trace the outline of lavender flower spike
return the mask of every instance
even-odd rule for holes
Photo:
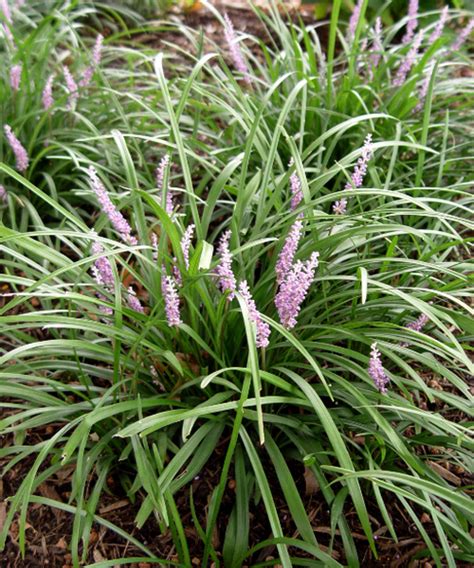
[[[425,78],[420,88],[419,87],[418,95],[419,101],[414,109],[415,112],[419,112],[423,109],[430,82],[431,78],[431,75],[433,71],[433,67],[431,66],[428,73]]]
[[[290,177],[290,188],[292,195],[291,203],[290,205],[292,210],[296,209],[303,198],[302,186],[301,181],[298,176],[296,172],[292,172],[294,173]],[[289,163],[289,167],[293,166],[294,162],[293,157]]]
[[[219,286],[223,294],[224,293],[228,292],[227,300],[230,301],[235,297],[236,281],[232,268],[232,256],[229,249],[229,243],[231,235],[231,231],[229,230],[222,235],[218,249],[218,254],[220,258],[220,261],[216,268],[216,273],[219,278]]]
[[[360,188],[362,185],[367,172],[367,165],[373,155],[372,135],[370,133],[366,136],[361,156],[358,160],[351,177],[351,181],[346,183],[344,189],[349,190],[347,189]],[[339,215],[346,214],[348,198],[341,198],[341,200],[336,201],[333,205],[332,209],[334,214]]]
[[[98,285],[106,288],[109,292],[113,292],[115,285],[114,277],[112,267],[108,257],[104,256],[101,256],[95,260],[92,270],[93,275]],[[95,241],[92,244],[91,250],[94,255],[99,255],[103,254],[104,250],[103,246],[99,242]]]
[[[102,210],[108,217],[114,227],[120,234],[124,241],[133,244],[137,244],[136,238],[131,235],[132,230],[129,224],[121,213],[116,208],[112,202],[105,188],[99,178],[95,169],[91,166],[88,170],[88,173],[91,187],[96,195]]]
[[[69,95],[68,100],[67,109],[72,111],[79,96],[78,87],[68,67],[63,65],[63,72],[66,84],[66,89]]]
[[[227,13],[223,15],[225,22],[224,33],[235,68],[242,74],[244,79],[247,84],[251,84],[248,68],[243,57],[242,53],[232,22]]]
[[[185,264],[187,270],[189,270],[189,254],[191,242],[193,235],[195,226],[192,224],[187,227],[187,228],[181,240],[181,247]]]
[[[11,127],[7,124],[5,124],[4,129],[8,142],[11,148],[14,153],[16,160],[16,168],[19,172],[23,173],[27,170],[29,163],[29,158],[26,150],[24,147],[12,131]]]
[[[439,19],[433,31],[428,40],[428,44],[430,45],[436,41],[441,37],[442,33],[448,17],[449,7],[450,6],[446,5],[441,12]]]
[[[280,285],[291,268],[296,251],[301,237],[301,233],[303,225],[300,215],[291,228],[284,245],[280,253],[275,267],[277,284]]]
[[[20,87],[22,69],[22,65],[21,64],[17,64],[17,65],[12,66],[10,70],[10,84],[13,91],[18,91]]]
[[[361,8],[362,8],[363,0],[358,0],[356,6],[355,6],[350,19],[349,24],[348,34],[350,39],[354,38],[358,22],[360,18]]]
[[[156,170],[156,181],[158,189],[160,189],[163,194],[164,190],[164,177],[166,169],[170,161],[169,155],[165,155],[161,160],[157,169]],[[166,201],[165,208],[166,212],[170,217],[173,213],[174,207],[172,195],[168,187],[167,186],[166,197]]]
[[[363,184],[364,179],[367,172],[367,165],[372,157],[373,153],[372,134],[368,133],[366,137],[364,143],[361,156],[358,160],[353,173],[351,177],[351,182],[347,182],[344,189],[360,188]]]
[[[413,42],[411,49],[401,63],[399,67],[395,78],[392,85],[399,87],[403,85],[410,70],[414,63],[420,47],[423,37],[423,31],[420,31]]]
[[[156,233],[153,232],[151,235],[151,243],[153,248],[152,257],[154,262],[158,262],[158,239]]]
[[[418,13],[418,4],[419,4],[418,0],[410,0],[408,10],[408,17],[409,17],[406,29],[406,32],[402,39],[402,43],[405,45],[411,41],[414,36],[415,31],[418,25],[418,19],[417,21]]]
[[[0,7],[2,11],[6,21],[10,24],[14,23],[13,22],[10,10],[8,3],[8,0],[0,0]]]
[[[179,326],[182,322],[180,317],[179,304],[179,298],[174,280],[171,276],[164,275],[162,281],[162,291],[165,303],[165,310],[168,323],[169,326]]]
[[[375,23],[373,44],[371,50],[371,54],[370,58],[373,68],[377,68],[381,58],[383,50],[382,37],[382,22],[380,17],[377,17]]]
[[[405,326],[407,330],[408,329],[417,332],[421,332],[422,330],[428,322],[429,320],[428,316],[425,314],[421,314],[417,319],[409,323]],[[407,347],[409,343],[403,342],[399,345],[402,347]]]
[[[49,110],[54,103],[52,91],[53,87],[53,83],[55,75],[51,74],[48,78],[42,93],[42,101],[44,110]]]
[[[460,32],[458,37],[457,39],[453,44],[451,48],[451,51],[458,51],[465,42],[469,37],[471,33],[474,29],[474,18],[472,18],[468,23],[466,27]]]
[[[104,37],[100,34],[98,34],[92,53],[92,61],[90,65],[86,69],[82,78],[79,83],[81,87],[87,87],[90,83],[92,79],[95,69],[99,66],[101,59],[101,54],[103,42]]]
[[[13,36],[11,31],[8,25],[4,23],[2,23],[2,28],[5,36],[7,40],[11,45],[14,49],[15,47],[15,45]]]
[[[380,353],[377,348],[377,344],[378,343],[374,342],[371,347],[371,354],[370,358],[368,371],[369,375],[372,379],[376,388],[384,395],[387,391],[387,385],[390,381],[383,368],[381,361]]]
[[[144,313],[144,309],[136,295],[136,294],[132,287],[128,288],[127,300],[129,307],[135,311],[139,312],[140,313]]]
[[[3,185],[0,185],[0,202],[7,203],[7,199],[8,199],[6,190],[5,189]]]
[[[297,261],[282,283],[278,292],[275,298],[275,302],[281,323],[286,329],[292,329],[297,323],[297,317],[300,311],[302,302],[303,302],[314,279],[315,271],[318,265],[318,261],[319,253],[315,251],[307,262]]]
[[[269,325],[262,320],[260,312],[257,310],[255,302],[252,297],[246,279],[239,283],[239,291],[246,304],[249,314],[250,320],[256,325],[256,346],[259,348],[266,348],[269,344],[270,329]]]
[[[421,332],[422,330],[428,322],[429,320],[428,316],[425,314],[421,314],[415,321],[411,322],[406,325],[406,328],[417,332]]]

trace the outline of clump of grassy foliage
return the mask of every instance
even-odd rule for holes
[[[259,551],[273,545],[280,565],[359,566],[362,561],[345,512],[353,510],[375,558],[381,542],[398,541],[393,504],[411,520],[427,548],[416,553],[440,566],[472,561],[472,504],[466,488],[454,485],[446,470],[469,471],[473,454],[468,427],[472,399],[467,380],[473,369],[469,353],[473,332],[469,264],[472,196],[472,78],[462,75],[468,60],[466,50],[451,51],[456,30],[469,15],[452,10],[440,38],[429,42],[439,12],[418,17],[425,36],[401,87],[392,83],[413,46],[400,43],[408,18],[385,29],[376,50],[374,22],[364,20],[365,1],[353,37],[339,18],[340,2],[335,1],[330,23],[292,24],[277,8],[257,14],[268,33],[268,44],[236,32],[251,81],[247,85],[220,46],[209,46],[197,30],[180,29],[194,49],[158,53],[133,41],[136,31],[123,31],[121,15],[104,6],[110,30],[100,68],[71,111],[60,69],[66,62],[77,77],[87,65],[95,36],[86,22],[105,23],[90,7],[39,13],[33,7],[13,12],[14,47],[3,44],[2,123],[9,123],[29,153],[30,165],[24,176],[15,171],[15,158],[4,140],[0,176],[7,195],[0,208],[3,306],[0,311],[0,393],[4,401],[0,432],[12,440],[0,453],[10,458],[6,471],[27,458],[33,466],[11,499],[0,542],[4,546],[12,521],[19,515],[19,547],[24,552],[26,512],[32,502],[69,512],[74,518],[70,547],[75,567],[86,559],[92,523],[100,523],[133,543],[148,560],[168,565],[141,542],[101,517],[96,508],[112,473],[131,502],[139,502],[138,527],[154,516],[163,532],[170,531],[181,566],[190,566],[191,552],[175,497],[212,461],[218,444],[226,448],[203,525],[195,511],[193,519],[202,542],[202,563],[236,567],[257,560]],[[303,224],[296,260],[319,254],[317,273],[292,330],[281,325],[275,305],[275,268],[289,231],[298,218]],[[270,327],[269,346],[258,349],[255,323],[244,296],[238,292],[232,301],[218,288],[219,238],[228,229],[235,281],[247,282],[263,323]],[[299,490],[295,461],[313,477],[330,520],[328,539],[321,543]],[[100,208],[87,171],[92,165],[114,205],[130,223],[136,243],[122,239]],[[70,463],[75,466],[69,503],[61,503],[36,494],[40,484]],[[180,325],[169,325],[162,283],[179,271]],[[371,344],[376,342],[389,383],[385,393],[378,392],[369,373]],[[272,537],[252,543],[250,513],[262,502]],[[362,188],[350,179],[368,133],[372,135],[371,155]],[[270,479],[277,480],[295,529],[290,535],[282,525]],[[49,74],[56,73],[54,105],[46,112],[40,94]],[[224,527],[221,504],[230,478],[236,480],[233,507]],[[23,63],[21,90],[12,93],[8,75],[11,64]],[[104,287],[93,268],[106,258],[113,281]],[[27,433],[54,425],[52,437],[30,444]],[[195,225],[187,263],[181,241],[190,223]],[[159,188],[154,171],[166,154],[171,159]],[[292,209],[291,179],[301,184],[302,200]],[[329,27],[328,49],[322,49],[317,31]],[[131,285],[144,310],[134,308],[127,295]],[[346,213],[333,214],[334,202],[347,199]],[[434,529],[428,532],[420,520],[421,511],[429,515]],[[173,195],[174,212],[166,212],[166,191]],[[213,548],[216,526],[223,538],[221,549]],[[408,325],[425,315],[424,328]],[[224,27],[223,17],[209,5]]]

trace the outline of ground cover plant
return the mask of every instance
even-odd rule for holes
[[[20,470],[1,512],[0,548],[6,561],[29,553],[30,511],[40,505],[67,515],[72,522],[66,544],[70,565],[255,566],[472,565],[472,336],[472,120],[474,82],[469,50],[474,15],[451,6],[420,13],[414,0],[393,26],[382,24],[383,6],[373,20],[366,18],[367,0],[357,2],[349,22],[340,19],[341,1],[333,3],[330,20],[305,22],[276,3],[254,11],[263,36],[240,33],[237,20],[204,2],[222,33],[222,44],[175,19],[146,23],[129,5],[2,2],[2,109],[0,241],[2,263],[0,317],[1,462],[3,479]],[[107,499],[133,510],[133,529],[127,530],[102,512]],[[95,527],[105,528],[124,544],[108,557],[96,553]],[[159,49],[147,40],[156,31],[163,35]],[[62,493],[43,491],[54,484],[67,487]],[[152,542],[138,531],[151,526]]]

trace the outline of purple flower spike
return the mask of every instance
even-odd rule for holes
[[[189,270],[189,255],[191,242],[193,235],[195,226],[192,224],[187,227],[187,228],[181,240],[181,247],[185,264],[186,269]]]
[[[12,90],[16,92],[19,90],[20,86],[22,69],[22,65],[21,64],[17,64],[17,65],[12,66],[10,70],[10,83]]]
[[[469,37],[471,33],[474,29],[474,18],[472,18],[468,23],[466,27],[460,32],[458,37],[457,39],[453,44],[451,50],[454,51],[458,51],[465,42]]]
[[[100,65],[102,54],[102,50],[104,37],[100,34],[98,34],[96,40],[93,50],[92,55],[92,61],[93,63],[96,67]]]
[[[347,209],[347,199],[345,198],[341,198],[341,200],[337,200],[332,206],[333,214],[338,215],[342,215],[346,213]]]
[[[371,54],[370,58],[373,69],[377,68],[384,50],[382,42],[382,22],[380,17],[377,17],[375,23],[374,34],[374,38],[371,50]]]
[[[48,111],[54,103],[53,95],[52,93],[53,87],[53,83],[55,76],[53,73],[48,78],[42,93],[42,98],[43,108]]]
[[[77,83],[75,81],[68,67],[63,65],[63,72],[66,84],[66,89],[69,95],[67,105],[67,110],[73,110],[75,106],[77,100],[79,96]]]
[[[251,84],[248,68],[243,56],[232,22],[227,14],[224,14],[225,26],[224,33],[235,68],[242,74],[244,79],[247,84]]]
[[[96,41],[92,52],[91,65],[88,66],[84,72],[83,77],[79,83],[81,87],[87,87],[90,83],[92,79],[95,69],[99,66],[101,59],[101,54],[103,42],[104,37],[100,34],[96,37]]]
[[[405,82],[406,78],[412,67],[414,63],[420,47],[423,37],[423,31],[420,31],[415,38],[413,42],[412,46],[410,50],[406,56],[402,61],[399,67],[393,83],[394,86],[401,87]]]
[[[366,137],[362,150],[362,154],[357,163],[354,169],[354,171],[351,177],[351,182],[347,182],[344,189],[360,188],[363,184],[364,179],[367,172],[367,165],[373,154],[372,136],[369,132]]]
[[[125,242],[133,245],[137,244],[136,238],[131,235],[132,230],[129,224],[121,213],[116,208],[112,202],[105,188],[99,178],[95,169],[91,166],[88,170],[90,185],[96,195],[102,210],[107,216],[114,227],[118,231]]]
[[[439,39],[441,36],[446,23],[448,17],[449,7],[450,6],[446,5],[441,12],[440,17],[433,31],[428,40],[428,44],[430,45]]]
[[[7,203],[7,199],[8,199],[6,190],[5,189],[3,185],[0,185],[0,201],[4,203]]]
[[[93,275],[98,285],[106,288],[109,292],[113,292],[115,284],[112,267],[108,257],[104,256],[100,256],[94,263],[92,270]],[[98,255],[103,254],[104,250],[103,246],[98,241],[93,241],[91,249],[93,254]]]
[[[372,379],[376,388],[384,395],[387,391],[387,386],[390,381],[384,370],[381,362],[381,358],[380,353],[377,348],[377,344],[378,343],[374,342],[371,347],[371,354],[370,358],[368,371],[369,375]]]
[[[414,109],[415,112],[418,112],[422,110],[424,106],[426,97],[428,90],[431,78],[432,69],[431,67],[429,72],[425,78],[418,92],[418,97],[419,101]]]
[[[417,332],[421,332],[426,325],[429,321],[429,317],[425,314],[421,314],[417,319],[409,323],[405,326],[407,330],[408,329]],[[403,342],[399,345],[402,347],[407,347],[409,343]]]
[[[269,344],[270,329],[269,325],[262,320],[260,312],[257,310],[255,302],[252,297],[246,279],[239,283],[239,291],[246,304],[249,314],[250,320],[256,325],[256,346],[259,348],[266,348]]]
[[[135,311],[139,312],[140,313],[144,313],[144,309],[136,295],[136,294],[132,287],[128,288],[127,300],[129,307]]]
[[[179,268],[177,265],[177,258],[175,257],[174,256],[172,270],[177,286],[181,287],[183,282],[182,276]]]
[[[296,209],[303,198],[302,186],[301,181],[298,176],[296,172],[292,172],[294,173],[290,176],[290,189],[292,194],[291,205],[291,210]],[[289,166],[290,168],[294,163],[293,157],[290,161]]]
[[[7,40],[14,49],[15,47],[15,45],[13,36],[11,31],[8,25],[4,23],[2,23],[2,28],[4,33]]]
[[[304,262],[300,261],[296,262],[281,285],[275,298],[275,302],[281,323],[286,329],[292,329],[297,323],[297,317],[300,311],[302,302],[303,302],[314,279],[315,271],[318,265],[319,252],[313,252],[309,260]]]
[[[367,172],[367,165],[373,155],[372,135],[369,133],[366,137],[362,151],[361,157],[358,160],[353,173],[351,176],[351,181],[345,184],[345,190],[356,188],[360,188],[363,184],[364,179]],[[347,198],[341,198],[341,200],[337,201],[333,204],[333,213],[337,215],[345,214],[347,210]]]
[[[168,323],[169,326],[179,326],[182,322],[180,317],[179,302],[179,297],[176,288],[175,280],[170,276],[164,274],[162,281],[162,291],[165,303],[165,310]]]
[[[284,245],[279,255],[275,268],[277,284],[279,285],[284,279],[291,268],[293,261],[301,236],[303,225],[301,218],[301,216],[299,216],[291,228]]]
[[[349,24],[349,37],[350,39],[354,39],[355,34],[358,22],[360,18],[361,8],[362,8],[363,0],[358,0],[356,5],[355,6],[350,19]]]
[[[158,239],[156,233],[152,233],[151,236],[151,241],[153,249],[152,256],[154,262],[157,262],[158,260]]]
[[[424,314],[421,314],[418,318],[418,319],[414,321],[407,324],[406,328],[417,332],[421,332],[422,330],[428,322],[429,320],[428,316]]]
[[[223,294],[224,293],[228,293],[227,300],[230,301],[235,297],[236,281],[232,268],[232,256],[229,249],[229,243],[231,236],[231,231],[229,230],[222,235],[218,249],[218,254],[220,258],[220,261],[216,268],[216,273],[219,278],[219,286]]]
[[[11,127],[7,124],[5,124],[4,129],[8,142],[15,156],[16,160],[16,168],[20,173],[24,173],[27,169],[29,164],[29,158],[27,152],[24,147],[12,131]]]
[[[10,9],[7,0],[0,0],[0,7],[4,16],[6,21],[10,24],[14,23],[13,22],[11,15]]]
[[[415,31],[418,25],[418,4],[419,4],[418,0],[410,0],[408,10],[408,15],[409,19],[406,28],[406,32],[402,39],[402,43],[406,45],[411,41],[414,36]]]
[[[156,181],[158,189],[161,190],[162,194],[163,194],[165,190],[164,185],[164,177],[167,166],[168,167],[170,160],[169,155],[165,155],[161,160],[157,169],[156,170]],[[166,212],[170,217],[173,213],[174,208],[173,199],[171,192],[167,186],[166,197],[166,201],[165,208]]]

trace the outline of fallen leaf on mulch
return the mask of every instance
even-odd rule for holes
[[[306,467],[304,472],[305,486],[305,495],[311,495],[317,493],[320,489],[319,483],[318,483],[314,474],[311,469]]]
[[[130,503],[127,499],[123,499],[123,500],[118,501],[109,505],[107,505],[99,509],[99,513],[102,515],[109,512],[125,507],[130,505]]]
[[[94,549],[93,554],[93,558],[95,562],[99,562],[107,560],[101,553],[98,549]]]
[[[447,469],[443,467],[437,463],[432,461],[428,461],[427,463],[431,469],[432,469],[436,472],[442,477],[446,480],[458,486],[462,485],[461,484],[461,479]]]
[[[5,502],[1,502],[0,505],[0,532],[2,531],[5,523],[6,517],[6,504]]]

